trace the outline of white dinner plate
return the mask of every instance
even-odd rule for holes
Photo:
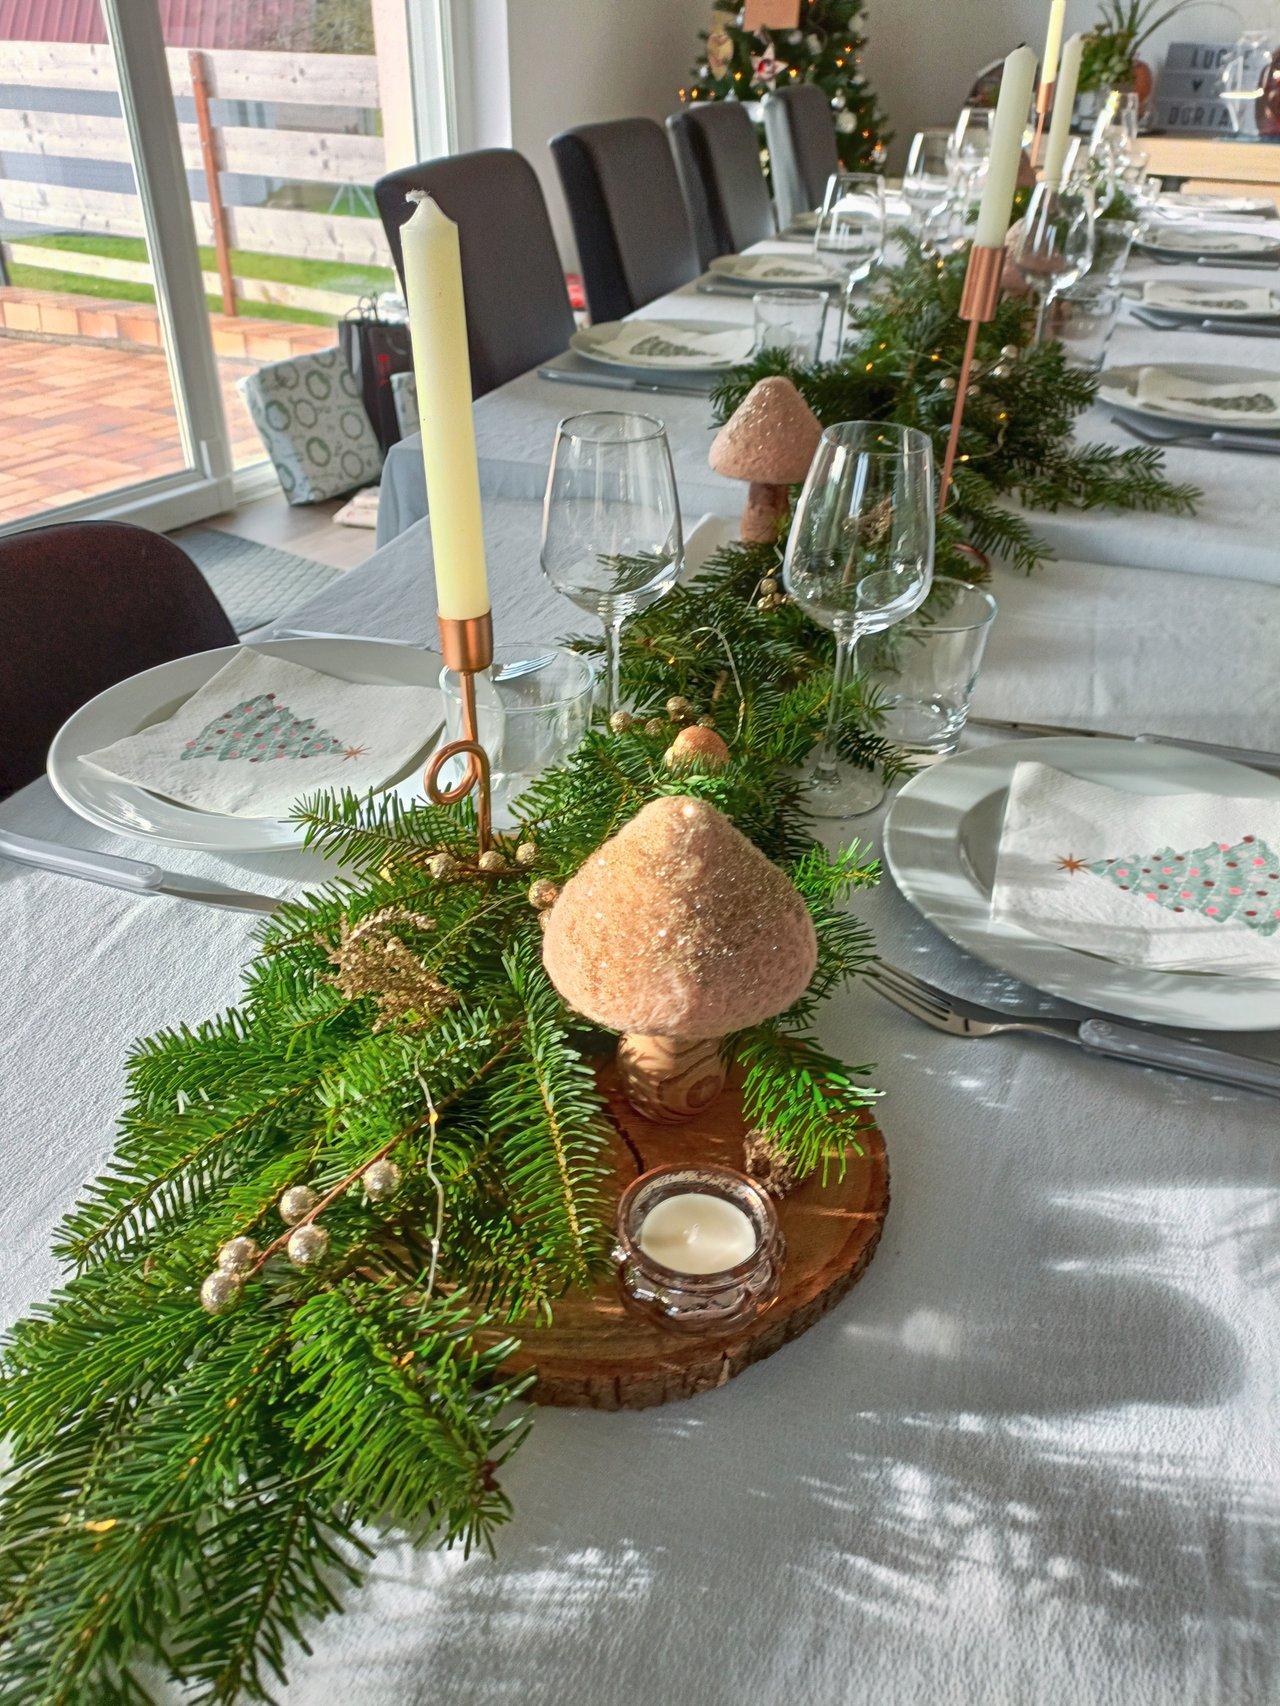
[[[1274,238],[1246,233],[1216,231],[1188,225],[1147,227],[1135,241],[1135,248],[1149,254],[1180,259],[1204,259],[1218,261],[1227,267],[1233,262],[1280,261],[1280,244]]]
[[[1191,405],[1181,410],[1175,405],[1138,404],[1137,395],[1139,377],[1143,369],[1157,366],[1178,377],[1202,384],[1248,384],[1261,378],[1280,386],[1280,374],[1269,372],[1259,373],[1258,369],[1205,363],[1145,363],[1128,366],[1107,367],[1099,377],[1097,401],[1146,420],[1184,425],[1203,432],[1215,429],[1269,436],[1280,434],[1280,418],[1263,419],[1244,413],[1213,413]]]
[[[1007,922],[992,923],[990,906],[998,846],[1011,777],[1018,762],[1037,761],[1095,783],[1147,795],[1193,791],[1280,800],[1280,778],[1183,749],[1117,740],[1058,737],[1011,741],[951,756],[911,778],[891,805],[885,825],[885,859],[900,891],[925,918],[966,951],[1037,989],[1082,1006],[1139,1020],[1195,1029],[1254,1031],[1280,1028],[1280,981],[1230,975],[1173,973],[1126,966],[1056,944]]]
[[[749,360],[754,341],[753,328],[737,324],[691,320],[643,319],[604,322],[574,331],[570,347],[585,359],[610,367],[639,371],[657,370],[686,373],[715,373],[732,369]]]
[[[1192,214],[1275,217],[1277,212],[1276,201],[1263,197],[1253,197],[1207,192],[1166,192],[1161,193],[1158,204],[1159,210],[1171,209],[1175,212],[1184,210]]]
[[[709,270],[719,278],[758,290],[812,288],[837,288],[840,281],[829,267],[813,257],[802,255],[748,254],[721,256],[711,261]]]
[[[297,848],[302,832],[287,821],[212,813],[168,800],[137,786],[107,775],[83,761],[86,755],[167,718],[242,648],[233,646],[190,655],[155,667],[105,690],[69,718],[53,740],[46,767],[55,791],[72,810],[97,826],[129,837],[187,849],[222,853]],[[437,686],[442,660],[436,653],[405,645],[353,639],[295,639],[255,642],[254,649],[347,681],[384,685]],[[443,708],[440,723],[423,729],[420,753],[392,785],[414,774],[434,746],[443,726]]]

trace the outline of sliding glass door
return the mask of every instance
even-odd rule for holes
[[[361,300],[394,288],[395,279],[370,189],[383,169],[448,147],[448,0],[79,0],[12,0],[0,10],[0,240],[0,528],[89,514],[126,514],[154,526],[171,527],[227,508],[264,456],[238,388],[260,365],[333,345],[336,322]]]

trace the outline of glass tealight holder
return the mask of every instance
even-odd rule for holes
[[[743,1325],[772,1304],[778,1295],[785,1245],[772,1199],[756,1181],[732,1169],[711,1165],[672,1164],[647,1171],[627,1187],[618,1203],[614,1255],[624,1302],[636,1312],[673,1331],[715,1334]],[[682,1209],[673,1199],[702,1196],[734,1212],[722,1217],[732,1223],[747,1222],[755,1248],[729,1267],[693,1272],[662,1262],[644,1247],[646,1222],[664,1203]]]

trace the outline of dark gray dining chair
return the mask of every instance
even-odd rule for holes
[[[4,633],[0,672],[0,725],[6,732],[0,747],[0,799],[43,773],[49,744],[64,720],[99,693],[141,671],[182,656],[235,644],[237,635],[212,589],[180,546],[166,537],[123,522],[91,521],[39,528],[0,539],[0,630]]]
[[[479,397],[565,350],[576,327],[541,185],[528,161],[512,149],[490,149],[424,162],[389,173],[378,180],[373,190],[398,274],[404,284],[400,228],[415,210],[406,192],[424,190],[458,226],[473,396]]]
[[[700,269],[698,253],[671,152],[662,128],[652,120],[640,118],[577,126],[552,138],[550,145],[566,198],[579,255],[588,307],[593,322],[619,319],[696,277]]]
[[[765,95],[763,102],[763,115],[779,224],[784,228],[799,214],[821,205],[830,174],[840,169],[835,124],[828,97],[814,84],[799,84]]]
[[[702,268],[721,255],[740,253],[752,244],[775,234],[776,227],[771,197],[761,164],[759,143],[754,125],[740,102],[696,102],[667,117],[666,123],[678,175],[691,217]]]

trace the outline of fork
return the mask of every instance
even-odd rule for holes
[[[1040,1018],[1012,1015],[954,997],[909,972],[876,959],[868,974],[873,989],[890,1003],[947,1035],[979,1039],[1009,1033],[1023,1033],[1075,1044],[1088,1054],[1144,1065],[1280,1097],[1280,1065],[1099,1019]]]
[[[1140,426],[1118,415],[1113,415],[1114,423],[1131,436],[1149,444],[1161,446],[1231,450],[1252,454],[1280,455],[1280,438],[1270,438],[1215,429],[1203,434],[1189,432],[1156,430]]]

